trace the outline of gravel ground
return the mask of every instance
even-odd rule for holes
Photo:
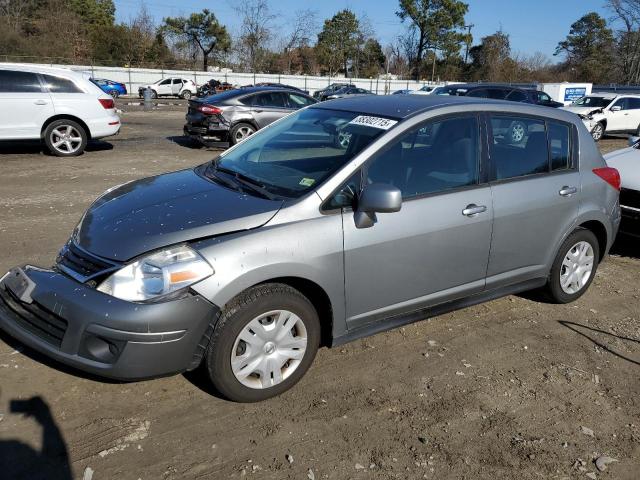
[[[225,479],[229,478],[298,479],[579,479],[586,478],[639,479],[640,472],[640,246],[622,238],[600,270],[589,292],[573,305],[546,305],[529,296],[508,297],[355,342],[336,349],[322,349],[307,376],[290,392],[260,404],[238,405],[214,397],[197,373],[134,383],[109,382],[85,376],[49,361],[0,333],[0,477],[10,479]],[[183,106],[160,107],[150,114],[123,102],[123,127],[121,135],[95,144],[81,158],[60,160],[40,153],[38,146],[0,146],[0,272],[23,262],[49,265],[88,204],[106,188],[129,180],[202,163],[216,155],[216,151],[197,148],[181,139]],[[606,139],[599,144],[605,152],[625,145],[625,139]],[[618,460],[607,465],[606,456]]]

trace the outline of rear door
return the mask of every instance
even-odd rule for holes
[[[533,117],[492,114],[488,120],[490,156],[489,175],[493,200],[494,216],[491,250],[487,279],[487,289],[548,275],[547,270],[565,233],[571,230],[577,219],[580,195],[580,177],[577,167],[577,143],[572,125]],[[524,127],[524,138],[517,142],[501,127],[506,124],[518,124]]]
[[[274,92],[266,92],[255,95],[252,106],[252,113],[255,121],[259,128],[263,128],[278,119],[292,112],[288,105],[288,100],[283,92],[272,91]]]
[[[0,139],[35,139],[40,138],[41,129],[45,121],[54,114],[54,110],[51,97],[42,86],[37,74],[30,72],[26,72],[10,70],[0,70]]]
[[[183,80],[179,78],[174,78],[172,79],[171,90],[171,94],[177,96],[179,95],[183,86]]]

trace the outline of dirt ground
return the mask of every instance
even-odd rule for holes
[[[0,333],[0,479],[220,479],[239,478],[284,479],[580,479],[585,478],[640,479],[640,244],[621,240],[601,267],[590,291],[575,304],[557,307],[524,297],[509,297],[425,321],[334,349],[322,349],[307,376],[290,392],[260,404],[238,405],[212,396],[198,375],[191,374],[134,383],[115,383],[87,377],[49,361]],[[132,179],[199,164],[215,156],[214,150],[194,148],[181,140],[183,107],[164,107],[151,114],[126,105],[121,135],[95,144],[81,158],[60,160],[40,153],[38,146],[1,145],[0,149],[0,272],[25,262],[48,266],[89,203],[106,188]],[[624,139],[605,139],[599,146],[607,151],[626,145]],[[617,459],[601,473],[593,462],[602,455]]]

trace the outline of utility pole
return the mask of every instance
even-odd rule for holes
[[[465,64],[469,63],[468,62],[468,57],[471,39],[471,29],[476,25],[472,24],[471,24],[464,26],[468,31],[468,35],[466,45],[465,60]]]

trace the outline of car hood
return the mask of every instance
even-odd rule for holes
[[[283,202],[256,197],[224,187],[200,175],[203,168],[199,167],[134,181],[105,192],[87,211],[74,233],[74,241],[84,249],[98,256],[117,261],[125,261],[149,251],[182,242],[260,227],[269,221],[281,207]]]
[[[576,114],[586,115],[590,113],[592,113],[599,112],[603,110],[603,107],[592,107],[586,106],[588,107],[578,106],[569,106],[565,107],[562,107],[562,109]]]
[[[605,160],[609,166],[617,169],[620,174],[622,187],[635,190],[640,190],[640,150],[633,147],[618,150],[604,155]]]

